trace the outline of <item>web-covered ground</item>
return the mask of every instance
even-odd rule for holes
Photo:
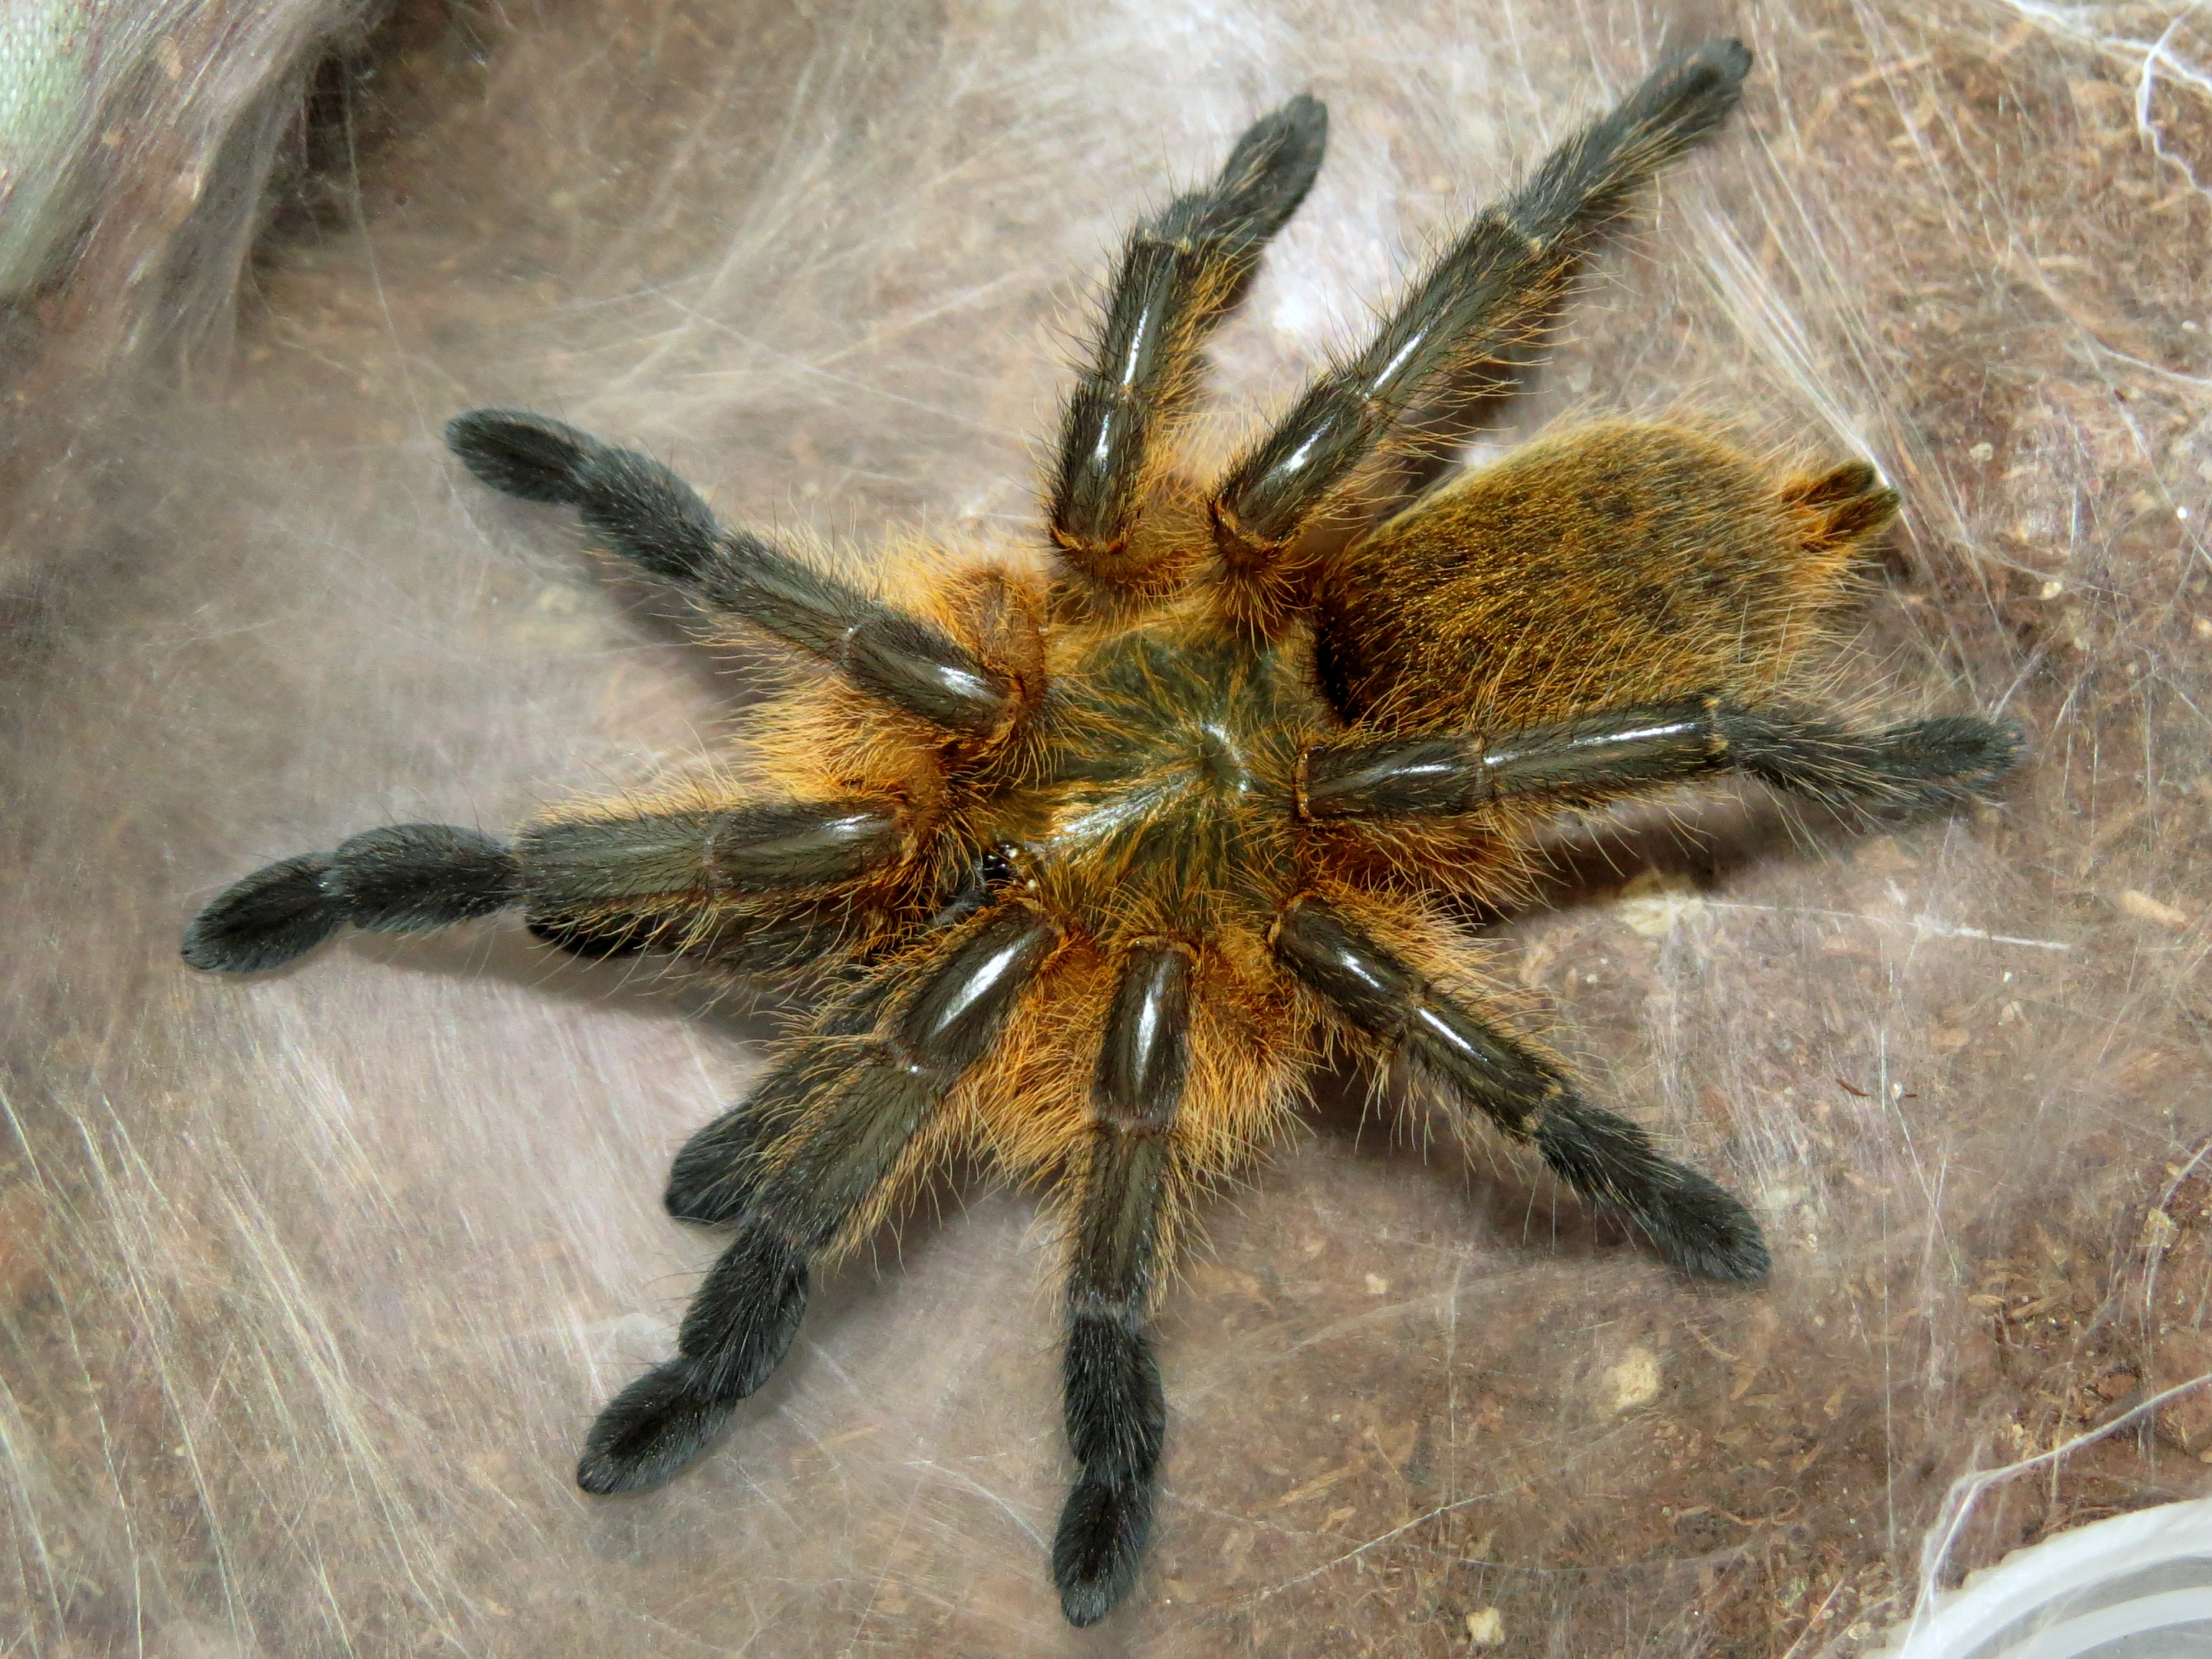
[[[2179,5],[1446,3],[812,4],[622,0],[404,9],[319,81],[304,133],[296,77],[332,8],[110,8],[89,112],[49,121],[87,161],[75,272],[17,296],[6,350],[6,1140],[0,1140],[0,1646],[36,1656],[689,1655],[1850,1656],[1911,1605],[1923,1535],[1958,1476],[2031,1457],[2212,1368],[2204,950],[2211,931],[2212,10]],[[702,754],[744,681],[688,649],[647,589],[605,583],[573,532],[467,483],[437,441],[449,413],[489,402],[538,407],[668,458],[735,517],[870,550],[896,528],[979,547],[1035,547],[1034,465],[1094,285],[1127,222],[1212,168],[1249,118],[1305,88],[1331,104],[1330,163],[1215,354],[1231,416],[1276,410],[1472,207],[1677,43],[1741,32],[1760,62],[1731,133],[1676,173],[1572,314],[1563,349],[1474,453],[1577,411],[1706,410],[1779,447],[1874,457],[1905,496],[1905,527],[1837,674],[1850,704],[1888,717],[1978,708],[2022,720],[2035,750],[1996,807],[1869,836],[1728,792],[1591,831],[1546,905],[1495,929],[1503,971],[1548,1000],[1600,1095],[1653,1125],[1761,1210],[1778,1269],[1753,1295],[1687,1285],[1502,1157],[1476,1165],[1337,1094],[1211,1224],[1159,1327],[1172,1418],[1162,1527],[1136,1596],[1098,1631],[1064,1626],[1042,1562],[1063,1486],[1051,1244],[1024,1198],[967,1177],[818,1296],[794,1355],[714,1455],[659,1494],[592,1501],[569,1481],[582,1429],[610,1392],[659,1354],[714,1240],[659,1208],[670,1152],[754,1075],[773,1022],[676,981],[550,957],[507,920],[426,939],[354,937],[278,976],[223,984],[176,961],[183,921],[236,874],[373,824],[428,818],[503,831],[543,805]],[[2062,1523],[2207,1489],[2212,1405],[2193,1397],[1984,1497],[1948,1560],[1954,1573]],[[229,304],[265,172],[280,205]]]

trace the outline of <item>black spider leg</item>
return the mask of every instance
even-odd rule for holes
[[[1739,41],[1716,41],[1664,62],[1617,107],[1557,148],[1502,205],[1485,211],[1433,264],[1360,355],[1316,380],[1279,425],[1236,465],[1213,494],[1215,539],[1232,569],[1257,574],[1273,563],[1378,445],[1410,416],[1439,380],[1522,349],[1535,339],[1600,232],[1623,210],[1633,191],[1666,163],[1717,131],[1736,104],[1753,57]]]
[[[801,965],[836,921],[819,910],[819,900],[897,863],[906,848],[897,805],[882,797],[854,796],[836,799],[548,822],[526,831],[515,844],[532,933],[577,955],[611,956],[651,949],[702,951],[738,959],[749,969],[770,972]]]
[[[775,1144],[778,1111],[790,1105],[789,1091],[769,1086],[786,1073],[811,1078],[830,1073],[852,1049],[852,1041],[871,1032],[900,987],[895,975],[878,973],[819,1015],[817,1030],[805,1037],[775,1074],[751,1095],[693,1133],[674,1158],[664,1197],[664,1207],[676,1219],[711,1226],[730,1224],[744,1217],[769,1167]]]
[[[1328,114],[1320,101],[1302,94],[1255,124],[1240,138],[1219,175],[1208,188],[1182,196],[1133,231],[1115,276],[1092,356],[1066,405],[1049,508],[1050,534],[1068,560],[1091,574],[1114,577],[1152,478],[1159,441],[1188,408],[1198,386],[1200,352],[1206,337],[1243,298],[1265,246],[1300,204],[1316,175],[1325,144]]]
[[[2021,753],[2023,736],[2011,723],[1967,716],[1940,716],[1869,732],[1856,732],[1793,711],[1707,696],[1591,712],[1571,720],[1489,736],[1448,733],[1337,741],[1307,752],[1299,801],[1304,816],[1315,819],[1462,814],[1511,797],[1532,794],[1595,798],[1729,768],[1838,807],[1851,803],[1920,810],[1956,801],[2000,780]]]
[[[702,912],[682,917],[638,915],[625,922],[576,914],[580,907],[675,895],[702,904],[720,898],[788,894],[791,903],[807,892],[859,878],[900,856],[902,829],[890,802],[861,796],[843,800],[550,823],[524,834],[513,851],[478,832],[453,826],[415,823],[373,830],[350,838],[332,853],[296,855],[254,872],[217,896],[187,927],[183,952],[187,963],[207,970],[254,971],[279,966],[319,944],[343,924],[372,931],[426,932],[526,902],[540,936],[585,954],[611,954],[690,929]],[[763,927],[757,944],[767,945],[775,930]]]
[[[1673,1263],[1698,1276],[1744,1285],[1764,1281],[1770,1260],[1757,1223],[1742,1204],[1705,1176],[1658,1155],[1643,1128],[1583,1101],[1555,1068],[1493,1029],[1467,1006],[1427,982],[1417,970],[1318,901],[1301,898],[1281,914],[1275,942],[1276,954],[1354,1026],[1409,1058],[1458,1100],[1479,1109],[1509,1133],[1534,1145],[1552,1170],[1585,1199],[1632,1223]]]
[[[1053,1574],[1068,1620],[1079,1627],[1097,1622],[1127,1593],[1151,1529],[1155,1475],[1164,1438],[1164,1407],[1158,1367],[1141,1329],[1151,1300],[1161,1231],[1178,1182],[1172,1129],[1187,1079],[1191,957],[1179,945],[1152,945],[1131,952],[1110,1009],[1092,1089],[1093,1118],[1088,1161],[1072,1243],[1068,1284],[1069,1330],[1064,1361],[1065,1427],[1079,1472],[1062,1513],[1052,1554]]]
[[[222,892],[187,927],[181,951],[187,964],[206,971],[252,972],[279,967],[316,946],[343,924],[369,931],[423,932],[495,913],[521,898],[520,874],[514,856],[500,843],[476,831],[454,826],[416,823],[375,829],[351,837],[332,853],[301,854],[264,867]]]
[[[702,607],[739,617],[781,641],[827,661],[872,696],[944,730],[973,737],[988,735],[1001,726],[1015,708],[1015,691],[969,649],[927,623],[882,603],[747,532],[722,530],[700,497],[668,469],[642,454],[611,447],[562,423],[520,410],[483,410],[457,416],[447,428],[447,444],[480,481],[521,499],[575,505],[586,526],[609,547],[658,575],[678,582]]]
[[[708,1225],[727,1224],[741,1216],[765,1167],[761,1159],[771,1144],[773,1125],[756,1097],[741,1102],[696,1132],[677,1153],[663,1199],[669,1213],[678,1219]],[[810,1066],[831,1064],[840,1040],[860,1036],[871,1031],[902,982],[894,975],[878,973],[828,1000],[818,1012],[815,1032],[804,1040],[816,1050]],[[1012,869],[994,848],[980,854],[963,884],[924,926],[926,932],[946,932],[966,922],[1014,879]]]
[[[1053,947],[1058,932],[1042,915],[1023,904],[995,908],[948,945],[879,1037],[799,1043],[767,1078],[756,1095],[761,1121],[781,1130],[763,1152],[734,1240],[706,1278],[679,1328],[678,1356],[641,1376],[606,1407],[590,1431],[578,1471],[579,1485],[598,1494],[637,1490],[665,1481],[702,1449],[735,1404],[761,1387],[792,1346],[808,1293],[811,1261],[847,1238],[884,1186],[900,1173],[908,1149],[963,1074],[983,1053]]]

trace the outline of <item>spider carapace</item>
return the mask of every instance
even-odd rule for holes
[[[1723,126],[1752,59],[1732,40],[1679,55],[1560,148],[1437,257],[1370,343],[1325,374],[1218,479],[1194,479],[1175,440],[1197,396],[1203,346],[1314,179],[1326,132],[1322,106],[1299,96],[1245,132],[1219,175],[1132,234],[1062,424],[1046,502],[1049,550],[989,565],[892,561],[876,592],[715,519],[664,466],[541,416],[491,410],[458,417],[447,441],[479,480],[517,497],[574,507],[601,545],[683,586],[704,613],[792,647],[793,684],[747,716],[743,773],[555,810],[507,846],[462,828],[400,825],[268,867],[222,894],[190,927],[186,960],[232,972],[275,967],[338,928],[426,929],[520,905],[538,935],[573,951],[674,952],[821,994],[752,1095],[678,1152],[665,1202],[676,1217],[736,1230],[682,1322],[676,1352],[615,1398],[588,1435],[579,1477],[595,1493],[656,1485],[694,1457],[791,1346],[811,1279],[956,1149],[981,1149],[1051,1194],[1066,1237],[1065,1423],[1077,1471],[1051,1558],[1066,1617],[1092,1623],[1128,1590],[1150,1528],[1164,1406],[1144,1324],[1199,1195],[1281,1133],[1324,1048],[1418,1078],[1448,1115],[1527,1142],[1565,1184],[1691,1274],[1751,1285],[1768,1272],[1759,1228],[1742,1204],[1581,1093],[1557,1058],[1486,994],[1452,906],[1522,893],[1535,833],[1558,816],[1729,770],[1802,793],[1910,807],[1961,798],[2002,775],[2020,742],[2008,726],[1962,716],[1856,732],[1808,708],[1808,663],[1895,499],[1863,462],[1792,475],[1692,427],[1613,421],[1560,430],[1492,465],[1392,502],[1389,484],[1437,400],[1537,343],[1602,231],[1656,169]]]

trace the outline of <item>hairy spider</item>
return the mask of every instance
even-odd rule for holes
[[[521,904],[537,935],[580,954],[672,951],[825,994],[748,1101],[704,1127],[677,1154],[665,1206],[676,1218],[737,1228],[683,1320],[676,1354],[622,1391],[589,1431],[578,1479],[599,1494],[648,1487],[675,1474],[787,1354],[816,1272],[867,1235],[917,1179],[963,1146],[1046,1185],[1064,1213],[1067,1280],[1064,1424],[1078,1468],[1051,1567],[1068,1619],[1095,1622],[1128,1590],[1150,1528],[1164,1404],[1143,1327],[1199,1194],[1281,1133],[1325,1048],[1413,1072],[1463,1127],[1492,1122],[1689,1273],[1754,1285],[1769,1271],[1759,1226],[1741,1202],[1583,1097],[1555,1055],[1484,999],[1447,900],[1504,902],[1528,892],[1534,835],[1559,816],[1729,769],[1815,797],[1914,806],[1952,801],[2001,776],[2020,748],[2010,726],[1962,716],[1853,732],[1786,701],[1896,499],[1864,462],[1786,477],[1698,430],[1614,421],[1563,431],[1425,493],[1365,533],[1345,533],[1439,395],[1536,343],[1602,229],[1657,169],[1723,126],[1752,57],[1726,40],[1671,58],[1443,251],[1365,349],[1328,372],[1209,489],[1179,471],[1172,438],[1198,392],[1202,347],[1316,175],[1325,109],[1301,95],[1246,131],[1217,179],[1139,225],[1125,246],[1090,361],[1066,405],[1047,503],[1051,562],[901,573],[897,602],[870,594],[749,532],[720,528],[698,496],[659,464],[536,415],[485,410],[454,420],[447,441],[477,478],[516,497],[573,506],[604,545],[821,664],[751,716],[756,775],[743,790],[698,783],[556,810],[506,847],[465,828],[404,824],[269,866],[221,895],[189,927],[185,958],[204,969],[271,969],[337,928],[428,929]]]

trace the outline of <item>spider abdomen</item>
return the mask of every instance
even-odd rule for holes
[[[1861,546],[1893,515],[1897,498],[1861,463],[1814,478],[1784,479],[1719,439],[1684,428],[1616,420],[1559,433],[1443,488],[1331,560],[1322,583],[1321,653],[1324,679],[1346,716],[1373,728],[1409,731],[1456,727],[1497,731],[1562,719],[1581,708],[1709,692],[1769,692],[1820,635],[1843,599]]]

